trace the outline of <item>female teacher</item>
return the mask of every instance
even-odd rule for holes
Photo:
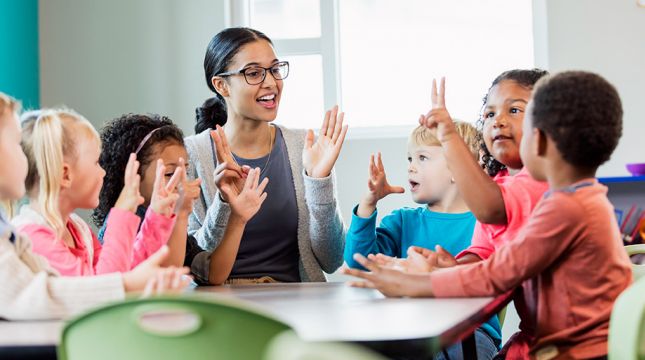
[[[271,123],[276,119],[285,80],[289,73],[289,63],[279,59],[269,38],[259,31],[247,28],[228,28],[214,36],[208,46],[204,61],[206,82],[215,95],[196,110],[196,134],[185,139],[191,167],[189,177],[201,178],[201,197],[195,203],[189,222],[189,232],[207,252],[198,255],[191,265],[195,275],[214,284],[227,283],[300,282],[326,281],[323,272],[332,273],[342,265],[345,230],[336,199],[333,168],[341,150],[347,128],[343,123],[343,113],[338,114],[337,107],[326,113],[317,140],[312,131],[291,129]],[[237,206],[233,198],[241,192],[250,168],[259,168],[261,179],[270,179],[265,189],[266,197],[257,213],[242,225],[241,237],[232,236],[239,224],[231,215],[231,206]]]

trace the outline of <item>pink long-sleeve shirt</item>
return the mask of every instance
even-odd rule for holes
[[[587,179],[566,190],[549,193],[539,203],[516,239],[503,245],[486,260],[476,263],[436,271],[430,275],[433,292],[437,297],[460,297],[489,296],[503,293],[521,284],[521,291],[516,294],[514,300],[522,321],[522,330],[531,340],[529,344],[533,357],[539,351],[557,351],[559,358],[585,358],[606,355],[609,318],[615,299],[631,282],[632,278],[630,261],[623,247],[612,206],[606,196],[607,188],[593,179]]]
[[[74,241],[75,248],[68,247],[56,234],[39,213],[27,206],[23,206],[18,216],[11,221],[19,232],[29,237],[32,241],[34,253],[40,254],[46,258],[52,267],[65,276],[85,276],[128,271],[144,260],[167,242],[174,225],[174,217],[166,217],[149,210],[138,233],[137,230],[141,219],[133,213],[116,208],[112,209],[108,217],[103,246],[99,241],[89,226],[78,216],[72,213],[66,225]]]
[[[493,224],[486,224],[476,221],[471,245],[457,256],[458,259],[469,253],[474,254],[485,260],[498,248],[513,239],[517,238],[519,232],[525,224],[533,210],[548,188],[548,183],[534,180],[530,175],[527,169],[523,168],[516,175],[512,176],[505,170],[497,175],[493,179],[499,186],[504,202],[507,220],[507,224],[503,225]]]

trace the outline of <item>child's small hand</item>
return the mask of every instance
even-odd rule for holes
[[[380,265],[374,261],[364,257],[359,254],[355,254],[353,259],[370,271],[365,271],[345,268],[342,272],[345,274],[361,278],[365,281],[350,282],[351,286],[356,287],[376,289],[386,296],[391,297],[414,296],[412,297],[427,296],[432,296],[432,292],[430,286],[430,282],[426,274],[413,274],[390,268]]]
[[[269,179],[266,178],[259,184],[260,171],[259,167],[249,171],[246,181],[242,190],[239,194],[227,187],[222,188],[226,195],[232,212],[241,222],[246,223],[257,213],[267,196],[264,190],[268,183]]]
[[[382,254],[375,254],[377,255],[369,254],[368,259],[373,261],[381,266],[397,270],[408,273],[414,273],[418,274],[431,272],[434,269],[430,263],[423,257],[414,257],[400,258],[392,257]]]
[[[427,263],[427,271],[432,271],[438,268],[443,268],[452,267],[458,265],[456,259],[440,245],[437,245],[434,252],[428,249],[416,246],[410,246],[407,251],[409,262],[414,262],[419,270],[423,270],[423,263]]]
[[[370,157],[368,187],[368,191],[362,199],[357,210],[357,215],[366,218],[370,216],[374,212],[377,202],[388,195],[394,193],[404,193],[405,191],[401,186],[392,186],[388,183],[380,151],[375,158],[374,153]]]
[[[140,184],[140,176],[138,173],[139,163],[136,159],[136,154],[131,153],[125,170],[124,179],[124,186],[114,206],[115,207],[126,211],[135,212],[138,206],[142,204],[145,200],[141,195],[139,190]]]
[[[395,193],[403,193],[406,191],[400,186],[392,186],[388,183],[382,160],[381,154],[379,151],[376,157],[372,154],[370,157],[369,172],[368,187],[369,193],[365,196],[364,201],[375,205],[380,200],[390,194]]]
[[[146,284],[141,297],[146,298],[151,296],[169,294],[178,294],[183,292],[191,283],[191,278],[186,275],[187,269],[185,268],[179,268],[173,266],[166,268],[158,269],[156,276],[151,277]]]
[[[150,207],[155,213],[166,216],[172,216],[176,203],[179,198],[179,194],[175,190],[176,187],[183,178],[182,177],[185,173],[185,168],[182,166],[178,166],[170,179],[166,184],[165,175],[165,166],[162,160],[158,158],[157,164],[155,180],[153,185],[153,189],[150,202]]]
[[[190,283],[189,278],[185,277],[189,272],[188,267],[177,268],[173,267],[169,268],[164,268],[160,265],[167,258],[169,251],[168,246],[163,246],[156,252],[147,259],[132,270],[123,274],[123,281],[125,292],[138,292],[145,291],[149,295],[155,293],[178,292],[186,288]]]
[[[192,210],[194,202],[199,196],[201,191],[200,187],[201,183],[201,179],[196,179],[189,182],[184,159],[180,157],[178,167],[182,167],[181,174],[181,179],[177,187],[180,196],[175,207],[178,216],[187,216]]]
[[[421,115],[418,122],[430,129],[436,129],[436,135],[439,141],[443,143],[447,141],[453,137],[458,135],[456,131],[454,123],[445,105],[445,78],[442,76],[439,90],[437,91],[436,79],[433,79],[431,96],[432,106],[431,110],[425,115]]]

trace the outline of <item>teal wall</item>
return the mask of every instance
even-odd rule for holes
[[[40,103],[39,90],[38,19],[38,0],[0,0],[0,91],[8,94],[21,101],[24,109],[38,108]]]

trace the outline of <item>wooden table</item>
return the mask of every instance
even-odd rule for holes
[[[268,312],[293,327],[300,336],[309,341],[332,341],[372,343],[399,341],[423,341],[424,346],[430,346],[435,349],[454,343],[467,337],[478,327],[507,303],[510,296],[480,298],[434,299],[386,298],[376,290],[352,288],[343,283],[284,283],[273,284],[199,287],[195,290],[199,296],[218,298],[232,298],[247,302]],[[3,347],[55,347],[59,342],[63,321],[40,321],[10,322],[0,321],[0,354]]]

